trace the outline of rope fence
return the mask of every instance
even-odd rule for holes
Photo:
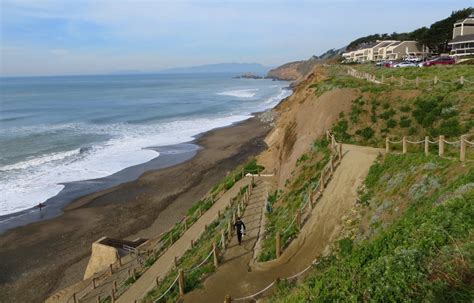
[[[283,230],[282,232],[277,232],[275,236],[275,254],[278,259],[282,253],[282,243],[281,238],[289,232],[291,228],[296,226],[297,230],[301,230],[304,225],[309,219],[311,216],[313,207],[322,196],[322,193],[333,175],[336,168],[338,167],[342,160],[343,155],[342,150],[342,144],[335,139],[334,135],[327,131],[326,134],[326,138],[330,143],[330,147],[331,155],[328,163],[322,168],[319,180],[307,191],[303,202],[298,208],[295,215],[287,226]],[[266,237],[266,232],[261,235]]]
[[[455,147],[459,147],[459,161],[466,161],[466,151],[467,147],[474,147],[474,142],[468,141],[467,139],[468,135],[462,135],[459,140],[453,141],[449,141],[444,138],[446,137],[442,135],[437,139],[439,140],[431,141],[427,135],[424,140],[414,141],[409,140],[404,136],[401,140],[397,141],[390,140],[389,136],[386,138],[385,149],[386,153],[389,153],[391,150],[391,144],[402,144],[402,152],[403,154],[407,153],[408,148],[408,144],[413,144],[417,145],[420,144],[424,144],[424,152],[427,156],[430,151],[430,145],[438,145],[438,155],[443,157],[445,153],[445,144],[454,146]]]
[[[133,276],[130,268],[128,276],[113,280],[114,287],[112,293],[108,296],[113,296],[114,300],[129,288],[131,283],[126,283],[130,278],[142,275],[148,268],[144,266],[144,261],[152,255],[157,260],[206,212],[223,194],[229,190],[224,188],[220,192],[216,194],[216,198],[210,197],[206,198],[193,214],[192,220],[187,216],[184,217],[173,226],[166,231],[153,238],[149,239],[148,242],[158,241],[151,249],[141,250],[137,248],[130,251],[128,257],[130,260],[126,263],[135,262],[139,265],[133,268]],[[110,277],[116,272],[121,271],[124,264],[123,258],[119,257],[117,261],[109,265],[109,267],[98,273],[91,279],[91,284],[89,284],[82,289],[71,294],[66,301],[66,303],[77,303],[89,296],[92,291],[110,281]],[[261,172],[259,166],[254,170],[250,170],[243,168],[237,173],[233,174],[233,181],[234,183],[246,176],[251,177],[250,187],[253,187],[254,180],[254,176],[261,176]],[[190,270],[194,270],[203,265],[212,255],[214,251],[213,249],[202,263]],[[212,202],[205,210],[202,205],[208,202]],[[222,238],[218,245],[225,247]],[[173,237],[173,231],[178,230],[178,234]],[[232,232],[232,230],[226,230],[225,233],[227,234]],[[245,197],[247,200],[249,196],[247,192]],[[243,210],[243,202],[241,205]],[[237,213],[236,209],[233,213]]]
[[[237,302],[251,299],[255,300],[257,299],[255,298],[264,293],[271,288],[276,285],[282,280],[284,280],[289,281],[299,277],[305,273],[314,266],[318,264],[320,264],[319,263],[318,259],[316,259],[311,262],[312,263],[299,272],[289,277],[281,279],[276,279],[262,289],[250,295],[249,295],[242,297],[237,298],[233,298],[229,295],[226,296],[224,300],[225,303],[229,303],[233,301]]]
[[[451,80],[441,80],[436,76],[432,79],[422,79],[418,77],[414,79],[409,79],[402,76],[398,78],[394,77],[394,76],[386,78],[382,75],[382,76],[378,78],[373,74],[368,73],[359,71],[353,68],[347,68],[347,74],[351,76],[359,79],[363,79],[376,84],[391,84],[397,86],[404,86],[405,84],[414,83],[417,88],[422,83],[431,83],[435,85],[439,83],[446,84],[454,84],[458,83],[464,85],[474,84],[474,79],[470,80],[461,75],[459,79]]]
[[[236,198],[231,199],[231,207],[227,210],[230,214],[227,220],[223,220],[224,228],[215,231],[218,235],[220,232],[220,239],[218,243],[213,242],[211,251],[207,255],[200,263],[186,270],[180,269],[177,277],[167,290],[157,298],[153,299],[153,302],[158,302],[164,298],[172,289],[177,283],[179,287],[179,294],[180,296],[184,295],[185,274],[188,274],[196,270],[206,264],[213,256],[213,265],[217,268],[219,263],[217,254],[225,252],[226,240],[230,241],[233,231],[233,227],[236,220],[236,216],[239,216],[245,209],[250,199],[250,196],[253,189],[254,180],[253,176],[250,183],[244,190],[243,188],[239,191],[240,199],[238,202]],[[221,215],[219,212],[218,216],[218,220],[220,219]],[[175,263],[176,268],[178,267],[176,258]],[[223,218],[226,218],[225,214]]]

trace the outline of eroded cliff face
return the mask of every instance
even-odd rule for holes
[[[308,75],[313,69],[316,65],[320,63],[320,60],[312,58],[311,59],[302,61],[298,61],[287,63],[283,65],[269,71],[267,75],[267,78],[289,81],[295,81],[300,80]]]
[[[337,120],[341,112],[347,112],[350,110],[352,101],[356,98],[356,92],[352,89],[336,89],[325,93],[318,97],[313,90],[309,86],[325,78],[326,70],[322,65],[315,65],[310,73],[305,77],[301,79],[299,84],[294,89],[294,94],[281,102],[274,110],[277,117],[273,129],[266,138],[266,142],[269,148],[258,157],[258,161],[264,165],[269,172],[274,172],[278,177],[278,188],[283,189],[285,183],[290,177],[298,158],[309,149],[313,141],[324,134]]]

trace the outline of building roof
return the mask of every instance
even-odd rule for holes
[[[393,41],[383,41],[379,46],[379,48],[385,47],[395,42]]]
[[[396,41],[398,42],[394,42],[388,46],[390,48],[395,47],[399,45],[405,41]]]
[[[369,42],[371,43],[364,44],[357,48],[356,51],[360,50],[367,49],[371,48],[377,45],[380,42]]]
[[[470,34],[466,35],[461,35],[457,36],[452,40],[448,43],[451,44],[460,43],[470,41],[474,41],[474,34]]]

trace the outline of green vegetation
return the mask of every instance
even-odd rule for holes
[[[271,302],[472,302],[474,295],[472,285],[474,253],[474,238],[472,232],[474,228],[474,165],[469,162],[464,166],[458,161],[444,159],[434,156],[426,156],[418,154],[398,155],[392,154],[378,160],[371,168],[360,193],[361,206],[353,218],[355,224],[345,226],[340,239],[332,254],[324,258],[316,265],[302,283],[298,284],[283,282],[277,286],[277,290],[270,299]]]
[[[386,137],[390,136],[393,140],[400,140],[402,136],[407,136],[413,141],[418,141],[429,135],[433,140],[440,135],[446,136],[447,140],[454,141],[458,140],[460,135],[471,133],[474,126],[474,84],[461,85],[457,83],[439,83],[434,86],[423,81],[437,77],[446,81],[453,81],[459,79],[462,75],[466,79],[474,80],[472,68],[467,66],[450,66],[423,68],[377,68],[369,64],[356,66],[358,70],[375,74],[379,80],[383,74],[385,80],[402,76],[409,79],[420,79],[420,87],[416,90],[414,81],[402,87],[388,84],[380,85],[345,75],[345,67],[337,65],[328,68],[328,77],[323,81],[309,85],[308,88],[312,90],[318,95],[337,88],[353,88],[358,95],[353,102],[350,111],[341,114],[338,121],[333,125],[332,130],[338,140],[348,143],[378,147],[384,147]],[[409,147],[409,151],[422,151],[422,145]],[[458,152],[458,148],[449,146],[449,154],[453,155]],[[468,149],[468,158],[474,158],[473,149]],[[393,147],[401,150],[401,145]]]
[[[143,302],[153,302],[159,297],[164,294],[177,277],[180,268],[185,272],[185,292],[188,292],[200,286],[200,284],[205,277],[215,270],[212,257],[200,267],[195,267],[208,257],[213,248],[213,242],[219,246],[221,239],[221,231],[232,232],[232,230],[228,231],[228,222],[232,220],[232,214],[237,210],[237,204],[241,202],[248,188],[246,185],[239,193],[232,203],[232,207],[227,209],[222,215],[208,226],[203,234],[191,249],[190,249],[178,260],[177,267],[173,268],[160,282],[159,286],[150,291],[143,300]],[[178,298],[179,294],[178,283],[158,302],[175,302]]]
[[[266,214],[267,218],[267,222],[265,228],[265,237],[263,240],[262,250],[258,258],[260,262],[267,261],[275,258],[275,236],[277,232],[280,232],[283,249],[288,246],[297,235],[298,231],[296,224],[289,225],[292,219],[295,217],[298,210],[305,201],[309,191],[314,189],[319,180],[321,172],[330,159],[329,142],[324,139],[315,141],[310,151],[302,156],[298,161],[298,169],[292,182],[288,184],[287,191],[277,198],[278,192],[276,192],[268,197],[271,202],[272,212]]]
[[[210,209],[216,200],[218,199],[247,173],[257,173],[265,168],[257,164],[255,158],[243,166],[238,167],[233,171],[213,188],[209,196],[200,200],[196,203],[188,210],[187,215],[183,220],[175,224],[172,228],[162,235],[159,242],[161,243],[155,251],[144,261],[142,270],[136,272],[134,277],[129,277],[119,288],[119,292],[123,291],[136,281],[148,268],[152,266],[161,255],[165,251],[185,233],[186,227],[190,226],[200,218],[201,214]],[[202,253],[213,244],[210,237],[211,233],[216,240],[218,236],[215,232],[217,228],[221,228],[220,224],[231,216],[231,212],[236,209],[227,209],[224,217],[211,224],[199,241],[202,245],[198,245],[191,249],[192,253],[189,256],[189,250],[179,263],[184,267],[202,257]],[[194,288],[202,277],[208,273],[209,266],[207,265],[189,275],[186,279],[187,287]],[[236,200],[240,200],[247,189],[243,187]],[[168,276],[163,281],[165,284],[168,282],[167,278],[172,279]],[[106,300],[111,299],[108,297],[103,299]],[[162,290],[159,287],[156,291]],[[210,249],[206,251],[209,253]],[[168,283],[168,286],[172,283]]]

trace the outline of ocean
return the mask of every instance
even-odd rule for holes
[[[282,99],[290,95],[291,91],[287,89],[288,82],[267,80],[233,79],[231,74],[157,74],[153,75],[122,75],[0,78],[0,217],[29,209],[46,200],[46,206],[69,183],[106,177],[128,168],[160,157],[160,148],[190,141],[197,135],[215,128],[227,126],[250,117],[252,113],[262,111],[274,106]]]

